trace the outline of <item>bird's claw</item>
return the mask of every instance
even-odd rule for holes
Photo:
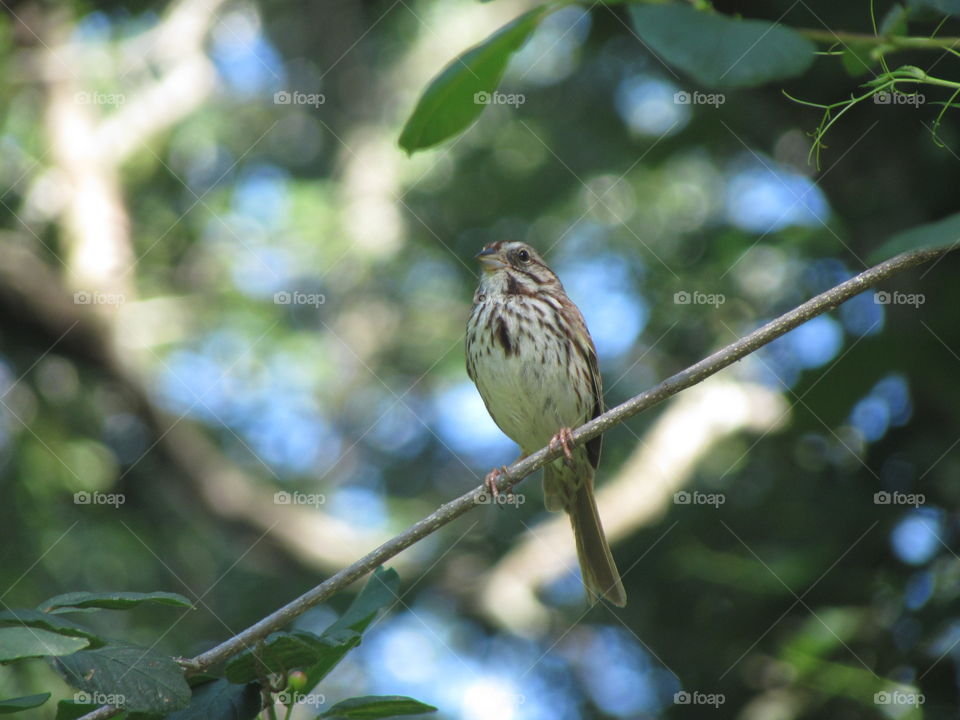
[[[501,466],[493,469],[485,476],[484,484],[493,499],[497,498],[500,493],[497,484],[497,479],[502,475],[506,474],[507,472],[506,466]]]
[[[573,461],[573,455],[571,446],[573,442],[573,436],[572,431],[568,426],[560,429],[558,433],[551,438],[549,445],[549,450],[555,450],[562,448],[564,455],[568,461]]]

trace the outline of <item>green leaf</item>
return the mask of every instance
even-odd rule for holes
[[[463,131],[477,119],[486,106],[476,98],[479,93],[491,93],[496,90],[510,60],[514,54],[526,41],[542,19],[552,9],[543,5],[522,15],[452,61],[430,82],[405,125],[399,139],[400,146],[409,154],[435,145]]]
[[[37,628],[15,627],[0,628],[0,662],[9,662],[21,659],[48,656],[57,656],[68,655],[88,647],[90,643],[88,639],[81,637],[67,636]]]
[[[370,579],[343,615],[319,635],[306,631],[277,632],[268,636],[261,647],[245,651],[228,662],[225,669],[226,678],[234,683],[245,683],[257,679],[261,673],[276,673],[305,667],[308,679],[305,687],[312,688],[335,667],[350,650],[360,644],[361,636],[379,611],[396,599],[399,586],[399,577],[393,569],[376,568]]]
[[[41,604],[38,609],[46,613],[90,612],[100,609],[124,610],[132,608],[144,603],[153,603],[188,608],[192,607],[191,601],[184,596],[174,593],[157,591],[149,593],[129,592],[106,592],[102,593],[86,592],[72,592],[53,597]]]
[[[394,569],[385,569],[381,566],[376,569],[367,583],[342,616],[325,630],[323,635],[345,629],[349,629],[359,633],[364,632],[379,611],[397,600],[399,593],[399,576]]]
[[[191,688],[192,689],[198,688],[199,686],[222,679],[216,675],[201,672],[201,673],[192,674],[187,677],[187,681]]]
[[[807,662],[814,663],[821,658],[827,658],[833,650],[849,641],[863,621],[862,612],[845,608],[827,608],[818,612],[818,617],[805,622],[784,644],[782,648],[783,656],[789,660],[799,672],[803,673],[808,669]]]
[[[262,673],[277,673],[318,664],[336,663],[351,649],[360,643],[360,634],[353,631],[320,637],[307,631],[276,632],[269,636],[255,654],[253,650],[247,650],[228,662],[225,669],[226,678],[234,683],[245,683],[254,680]]]
[[[404,696],[364,696],[349,699],[336,704],[319,717],[324,718],[343,718],[352,720],[357,719],[363,720],[394,717],[404,715],[415,715],[436,712],[438,708]]]
[[[960,0],[910,0],[909,4],[914,7],[921,7],[928,8],[943,14],[960,15]]]
[[[895,2],[887,11],[881,21],[878,30],[879,35],[886,37],[892,35],[906,35],[908,32],[908,22],[911,11],[911,8]]]
[[[350,632],[362,635],[381,609],[393,603],[399,595],[399,576],[394,569],[385,569],[381,566],[376,569],[370,579],[342,616],[331,624],[320,636],[332,641],[339,637],[349,637]],[[337,665],[352,647],[341,644],[342,651],[338,657],[332,653],[306,669],[307,679],[306,687],[313,688]]]
[[[75,720],[96,709],[98,706],[91,703],[78,703],[72,700],[62,700],[58,702],[55,720]]]
[[[315,662],[308,666],[303,666],[307,677],[306,687],[313,688],[338,665],[348,652],[360,644],[362,639],[362,634],[349,629],[342,629],[334,632],[326,631],[321,635],[321,640],[330,645],[331,650],[322,656]]]
[[[801,75],[814,60],[815,45],[789,28],[761,20],[737,20],[719,13],[699,11],[684,5],[645,5],[630,8],[634,28],[644,43],[667,63],[687,73],[696,81],[706,86],[731,88],[757,86],[773,80]]]
[[[869,71],[878,61],[873,59],[872,54],[873,46],[869,44],[851,42],[844,45],[841,58],[844,68],[851,77],[857,77],[863,75]]]
[[[11,714],[19,712],[23,710],[38,707],[46,702],[50,697],[52,693],[43,693],[34,695],[4,700],[0,700],[0,714]]]
[[[191,692],[180,667],[168,657],[143,648],[128,645],[114,644],[99,649],[83,651],[54,661],[54,666],[66,682],[84,691],[94,703],[121,705],[129,710],[152,713],[167,713],[186,707],[191,699]]]
[[[0,612],[0,628],[15,627],[21,627],[43,629],[56,634],[87,639],[89,648],[96,648],[104,645],[104,641],[83,626],[75,622],[34,610],[28,609],[15,609]]]
[[[97,709],[99,705],[91,703],[78,703],[72,700],[62,700],[58,702],[55,720],[76,720]],[[131,713],[124,711],[118,714],[113,716],[112,720],[164,720],[163,716],[155,714]]]
[[[222,678],[193,687],[192,699],[188,707],[168,715],[164,720],[248,720],[255,717],[261,711],[259,686],[256,682],[242,685],[232,684]]]
[[[869,261],[874,264],[911,250],[930,249],[944,247],[956,247],[960,242],[960,212],[935,222],[921,225],[899,233],[895,235],[869,255]]]

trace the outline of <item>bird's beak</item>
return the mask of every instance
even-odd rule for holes
[[[480,262],[485,272],[494,272],[506,266],[498,257],[498,251],[492,247],[487,247],[482,250],[475,256]]]

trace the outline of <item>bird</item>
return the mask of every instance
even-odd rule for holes
[[[562,456],[544,466],[543,484],[546,509],[567,512],[571,522],[582,579],[592,601],[602,598],[619,607],[626,606],[626,593],[603,530],[594,494],[594,475],[600,459],[602,439],[601,435],[576,448],[572,447],[572,429],[603,413],[602,383],[595,346],[579,309],[567,295],[559,278],[530,245],[519,241],[498,241],[486,245],[477,255],[482,271],[467,324],[466,339],[466,368],[492,418],[501,430],[521,447],[521,459],[544,446],[563,450]],[[493,468],[484,480],[493,497],[498,496],[496,481],[506,468]]]

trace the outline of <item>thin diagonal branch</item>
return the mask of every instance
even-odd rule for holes
[[[880,282],[907,269],[941,257],[955,248],[951,247],[908,252],[879,264],[824,292],[646,391],[611,409],[573,431],[573,446],[581,445],[631,417],[700,382],[815,317],[829,311]],[[189,674],[204,671],[230,658],[288,624],[306,611],[329,598],[406,549],[472,509],[486,490],[482,485],[439,507],[429,515],[301,596],[219,645],[189,660],[180,661]],[[547,463],[559,457],[563,450],[543,448],[510,466],[498,479],[498,487],[505,492]],[[119,708],[104,706],[84,716],[80,720],[103,720],[119,713]]]

